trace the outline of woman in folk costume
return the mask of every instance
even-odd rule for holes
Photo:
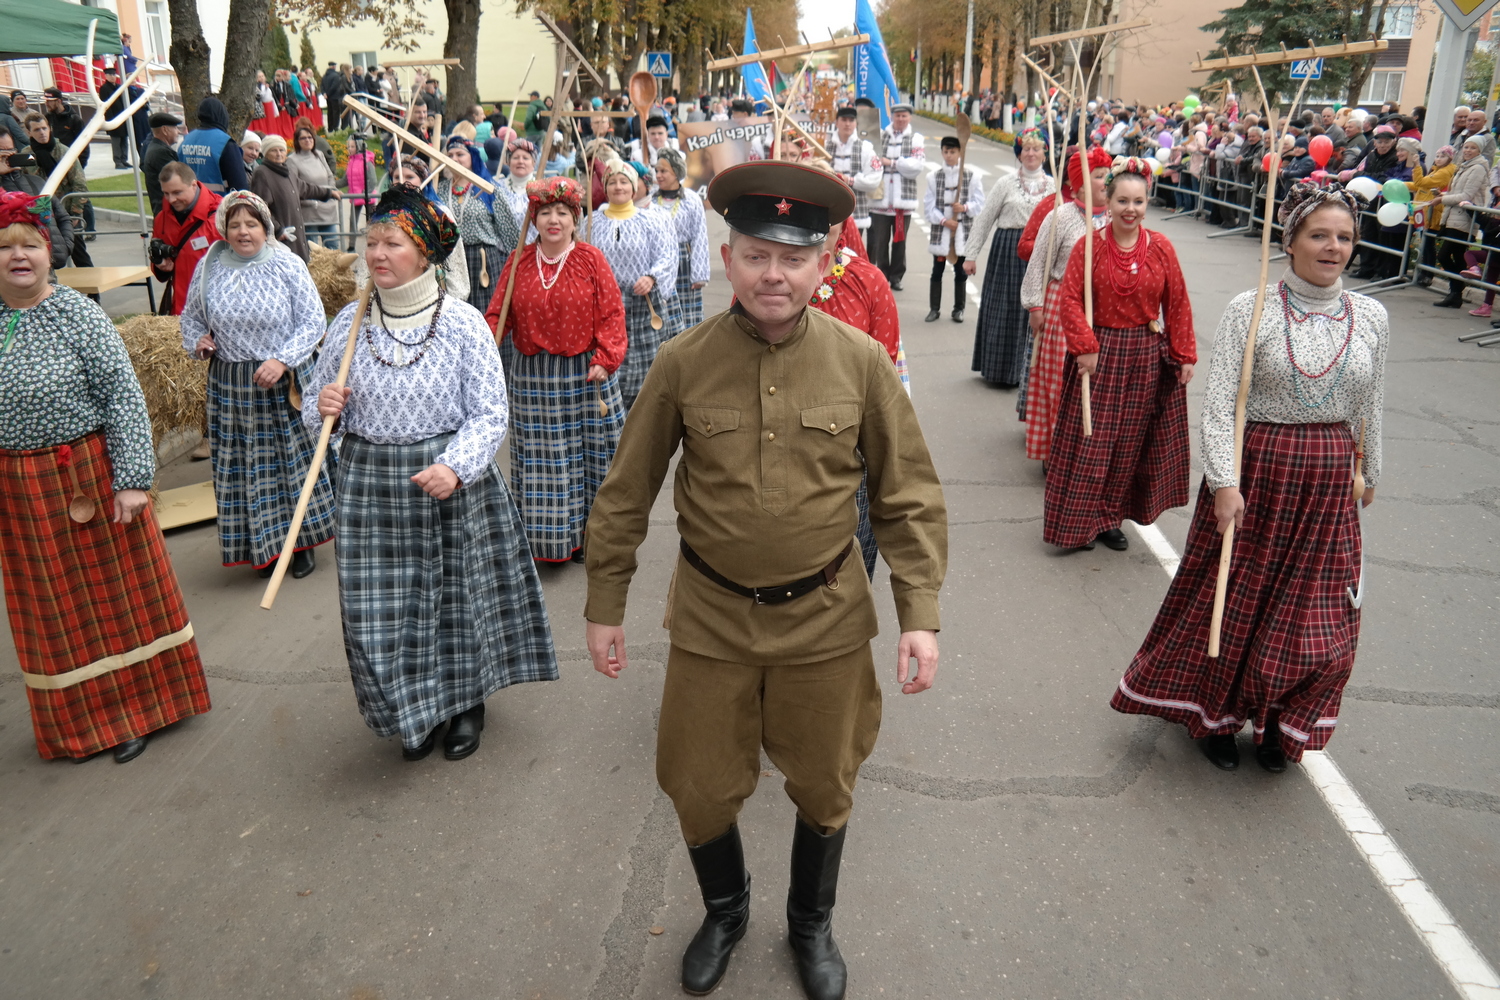
[[[334,386],[342,351],[324,351],[306,395],[303,418],[311,429],[331,415],[342,438],[337,481],[337,567],[345,644],[359,707],[369,727],[382,736],[400,735],[405,759],[418,760],[430,753],[445,720],[444,755],[456,761],[479,748],[486,697],[513,683],[557,679],[558,673],[546,609],[519,513],[493,460],[507,430],[507,394],[493,335],[479,312],[440,288],[434,272],[459,241],[454,222],[418,190],[399,184],[381,196],[366,234],[366,259],[375,285],[345,388]],[[335,317],[330,330],[349,331],[357,304],[348,305]]]
[[[1082,196],[1083,172],[1082,158],[1076,152],[1068,158],[1063,204],[1052,211],[1055,199],[1046,197],[1034,212],[1048,211],[1041,221],[1021,289],[1021,305],[1028,311],[1031,334],[1041,339],[1035,366],[1031,366],[1018,408],[1026,422],[1026,456],[1047,463],[1060,402],[1067,342],[1061,318],[1062,283],[1073,251],[1086,231]],[[1113,159],[1098,146],[1088,150],[1094,230],[1108,223],[1105,183]],[[1046,272],[1051,244],[1052,271]]]
[[[217,211],[216,225],[224,238],[209,248],[190,283],[181,322],[183,348],[192,356],[211,359],[208,374],[208,424],[222,561],[225,566],[251,565],[268,578],[281,551],[317,444],[300,420],[300,389],[311,381],[316,353],[326,328],[322,302],[306,266],[287,246],[273,239],[274,225],[268,206],[253,193],[240,190],[226,194]],[[333,538],[334,504],[329,472],[321,469],[297,540],[291,574],[302,579],[315,570],[314,547]]]
[[[404,185],[419,190],[456,229],[458,222],[427,181],[430,172],[428,162],[419,156],[404,155],[398,168],[392,163],[389,175],[389,186]],[[450,296],[467,301],[472,287],[466,261],[465,243],[460,232],[453,252],[442,262],[435,266],[438,282]],[[370,275],[366,255],[360,255],[355,264],[356,287],[363,287]],[[373,218],[373,204],[369,210]]]
[[[703,322],[702,289],[709,280],[709,251],[704,208],[701,196],[683,185],[686,175],[685,159],[679,151],[670,148],[660,151],[655,166],[657,189],[653,197],[655,206],[670,217],[678,239],[678,259],[676,293],[682,316],[683,330]]]
[[[965,306],[964,296],[967,274],[963,252],[970,233],[972,220],[982,211],[985,200],[982,184],[973,168],[960,166],[962,147],[957,137],[945,136],[940,143],[944,165],[929,177],[924,196],[924,213],[930,226],[928,250],[934,259],[930,282],[930,309],[926,322],[936,321],[941,315],[943,277],[950,247],[955,250],[953,322],[963,322]]]
[[[627,162],[612,158],[601,167],[608,204],[594,212],[592,219],[592,243],[604,253],[617,282],[626,312],[627,353],[618,373],[621,393],[627,411],[632,406],[661,344],[679,332],[680,312],[669,303],[675,292],[679,254],[677,240],[670,217],[659,211],[639,209],[635,204],[639,175]],[[652,328],[653,308],[662,323],[660,330]]]
[[[1052,180],[1041,169],[1045,146],[1040,130],[1032,128],[1020,136],[1020,170],[1014,179],[1001,180],[988,194],[962,252],[964,273],[975,274],[978,259],[993,229],[997,231],[984,278],[971,370],[980,372],[985,382],[1004,388],[1016,388],[1025,376],[1030,350],[1029,316],[1020,301],[1020,290],[1028,263],[1016,253],[1019,240],[1035,208],[1053,192]]]
[[[1254,297],[1252,290],[1231,300],[1216,334],[1204,400],[1202,427],[1204,475],[1183,559],[1150,632],[1119,685],[1110,705],[1120,712],[1153,714],[1184,725],[1214,765],[1232,770],[1240,761],[1235,734],[1250,720],[1260,766],[1277,773],[1308,750],[1323,750],[1334,732],[1344,686],[1350,678],[1358,640],[1363,561],[1358,508],[1372,503],[1381,468],[1384,374],[1389,338],[1387,312],[1376,299],[1342,290],[1341,275],[1356,245],[1362,201],[1335,186],[1301,184],[1290,191],[1279,212],[1289,269],[1268,289],[1256,340],[1240,474],[1235,469],[1235,405]],[[1206,654],[1223,533],[1231,522],[1235,530],[1218,659]],[[1350,468],[1363,471],[1364,490],[1356,496]]]
[[[69,287],[50,284],[49,199],[4,191],[0,196],[0,409],[0,505],[6,528],[0,535],[0,563],[10,624],[41,757],[82,760],[111,747],[118,762],[130,761],[144,750],[149,733],[211,708],[202,664],[175,574],[149,500],[156,467],[152,431],[141,390],[118,332],[99,306]]]
[[[529,199],[527,187],[535,172],[537,147],[529,141],[522,138],[510,141],[506,146],[505,162],[509,171],[501,186],[501,192],[504,196],[518,227],[527,216],[529,209]]]
[[[1186,413],[1186,391],[1197,357],[1190,301],[1174,249],[1164,236],[1144,228],[1152,168],[1146,158],[1118,157],[1107,183],[1110,223],[1084,238],[1093,240],[1093,325],[1085,319],[1083,246],[1073,249],[1059,302],[1068,351],[1061,401],[1047,469],[1044,503],[1044,541],[1066,549],[1092,548],[1095,539],[1120,552],[1129,546],[1120,526],[1124,518],[1149,525],[1165,510],[1187,504],[1190,454]],[[1082,422],[1082,372],[1091,374],[1092,436],[1084,437]]]
[[[467,180],[444,173],[433,185],[434,192],[458,223],[469,280],[468,302],[482,313],[488,308],[504,263],[517,244],[520,233],[507,201],[480,189]],[[477,147],[460,137],[452,136],[447,143],[447,154],[461,165],[493,184],[500,185],[489,172]]]
[[[486,317],[492,330],[510,342],[511,480],[534,560],[545,562],[582,561],[583,534],[593,500],[614,456],[625,414],[615,374],[626,354],[624,309],[618,285],[601,250],[576,240],[583,188],[570,178],[550,178],[529,184],[531,211],[524,221],[537,226],[540,237],[515,256],[516,280],[504,331],[497,329],[504,295],[494,297]],[[499,288],[509,284],[508,272],[500,277]]]

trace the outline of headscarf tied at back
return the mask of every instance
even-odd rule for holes
[[[679,183],[684,181],[687,173],[685,161],[682,153],[677,150],[668,147],[656,152],[656,162],[666,160]]]
[[[1142,157],[1128,156],[1115,156],[1110,165],[1110,172],[1107,178],[1107,183],[1112,183],[1114,179],[1126,174],[1134,174],[1146,178],[1148,183],[1153,174],[1152,168],[1148,159]]]
[[[48,221],[52,215],[51,198],[44,196],[35,196],[15,191],[0,191],[0,229],[7,228],[12,225],[25,225],[37,229],[50,247],[51,239],[48,227]]]
[[[462,145],[470,158],[470,171],[483,179],[493,187],[498,187],[499,183],[488,168],[482,151],[470,141],[457,136],[451,136],[445,147],[450,150],[456,145]],[[494,212],[494,195],[492,191],[486,191],[476,186],[476,190],[487,211]]]
[[[1283,247],[1289,245],[1295,237],[1298,228],[1314,211],[1329,206],[1340,206],[1352,216],[1357,231],[1361,211],[1365,208],[1365,200],[1356,193],[1348,191],[1339,183],[1318,184],[1302,180],[1294,185],[1283,200],[1278,213],[1278,220],[1282,226],[1281,243]]]
[[[1067,167],[1068,180],[1074,200],[1081,202],[1080,192],[1083,190],[1084,174],[1080,155],[1069,156]],[[1101,147],[1095,146],[1088,150],[1088,171],[1091,175],[1094,170],[1101,168],[1112,168],[1114,159]]]
[[[261,197],[247,190],[236,190],[225,194],[216,210],[215,225],[219,233],[224,234],[228,233],[228,221],[230,213],[237,207],[246,207],[261,224],[268,237],[274,241],[277,228],[268,205]]]
[[[409,185],[401,184],[392,186],[383,194],[371,214],[370,225],[388,224],[396,226],[409,236],[429,262],[440,265],[446,261],[456,246],[459,236],[457,228],[452,219],[420,191]]]

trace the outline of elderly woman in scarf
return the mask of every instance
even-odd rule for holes
[[[502,191],[519,226],[528,214],[527,186],[535,174],[538,151],[536,146],[527,139],[515,139],[506,146],[505,161],[508,171]]]
[[[456,226],[458,222],[427,181],[430,171],[427,161],[419,156],[403,156],[398,168],[394,163],[389,166],[389,186],[405,185],[419,191],[443,215]],[[455,249],[437,269],[438,281],[450,295],[467,301],[470,295],[471,281],[467,265],[464,241],[460,233]],[[366,256],[360,255],[355,264],[356,285],[361,288],[370,278]],[[373,201],[368,210],[373,213]]]
[[[331,416],[341,440],[337,489],[337,564],[345,645],[359,707],[369,727],[382,737],[399,735],[405,760],[420,760],[429,754],[445,721],[444,756],[455,761],[478,750],[488,696],[512,683],[557,679],[558,672],[547,613],[519,512],[493,459],[507,432],[508,402],[499,353],[484,317],[467,302],[442,291],[435,271],[455,250],[459,236],[454,222],[417,188],[398,184],[385,193],[372,213],[365,254],[374,289],[356,335],[359,341],[345,387],[334,386],[342,351],[324,352],[305,398],[303,416],[310,430]],[[357,304],[350,304],[331,323],[340,336],[351,328]]]
[[[208,428],[223,566],[254,566],[263,578],[270,576],[283,546],[299,495],[317,447],[299,418],[300,388],[311,379],[317,348],[325,333],[322,301],[305,264],[288,247],[274,238],[275,223],[267,203],[250,191],[227,193],[217,209],[216,226],[223,237],[208,249],[189,286],[181,319],[183,347],[192,356],[210,359],[208,378]],[[297,579],[315,571],[314,548],[333,538],[333,493],[327,470],[321,470],[295,544],[291,574]]]
[[[709,278],[709,251],[703,200],[699,194],[683,185],[686,175],[685,159],[679,151],[668,148],[660,151],[655,166],[657,189],[652,199],[655,206],[670,217],[676,233],[678,256],[676,291],[684,330],[703,322],[702,290]]]
[[[456,220],[463,243],[466,268],[470,279],[468,302],[481,312],[487,309],[496,287],[496,281],[507,257],[516,247],[519,236],[519,228],[510,210],[509,202],[498,197],[500,184],[489,171],[477,146],[455,134],[447,142],[447,153],[456,162],[497,187],[496,193],[486,192],[466,179],[445,172],[432,186],[438,198]]]

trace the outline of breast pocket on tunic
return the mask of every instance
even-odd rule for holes
[[[862,461],[856,453],[861,410],[857,403],[827,404],[805,408],[800,411],[800,421],[804,431],[804,446],[808,451],[808,457],[822,473],[834,475],[844,474],[862,468]]]
[[[683,410],[683,421],[686,429],[704,438],[710,438],[739,428],[740,418],[740,411],[734,408],[694,405],[684,405]]]

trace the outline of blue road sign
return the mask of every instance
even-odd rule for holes
[[[647,70],[651,75],[661,78],[670,78],[672,74],[672,55],[668,52],[646,52],[646,59]]]
[[[1321,78],[1324,65],[1324,58],[1297,60],[1291,64],[1290,78],[1294,80],[1301,80],[1305,79],[1316,80]]]

